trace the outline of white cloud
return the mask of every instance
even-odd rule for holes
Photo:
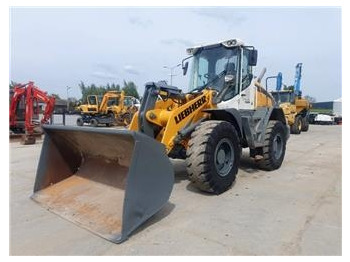
[[[184,39],[176,38],[172,38],[174,39],[164,39],[160,41],[162,44],[171,45],[178,44],[186,47],[190,47],[196,45],[192,42]]]
[[[227,7],[225,8],[209,8],[211,9],[204,8],[196,9],[192,11],[198,15],[203,16],[217,20],[230,24],[236,24],[240,25],[248,19],[243,15],[238,13],[237,11],[241,9],[236,9]]]
[[[112,73],[101,71],[96,71],[92,73],[91,76],[102,79],[115,80],[117,79],[117,75]]]
[[[131,17],[130,19],[129,17],[129,22],[134,25],[139,26],[145,28],[151,27],[150,26],[154,23],[149,19],[142,19],[138,17]]]
[[[137,75],[141,74],[139,73],[141,72],[136,69],[131,65],[125,65],[124,67],[124,71],[130,74]]]

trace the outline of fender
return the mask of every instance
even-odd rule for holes
[[[284,124],[286,124],[286,119],[284,114],[282,108],[276,107],[274,108],[273,108],[270,115],[269,120],[276,120],[280,121]]]
[[[290,136],[290,128],[286,120],[286,118],[283,112],[282,108],[275,108],[277,107],[273,108],[270,115],[269,120],[276,120],[280,121],[285,125],[286,139],[288,140]]]
[[[235,128],[239,137],[241,138],[243,137],[242,126],[242,121],[241,116],[238,110],[233,108],[228,108],[224,109],[207,109],[202,112],[206,112],[211,114],[211,119],[214,120],[221,120],[230,122]]]

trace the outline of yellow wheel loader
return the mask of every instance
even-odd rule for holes
[[[80,111],[81,116],[77,120],[77,125],[82,126],[86,123],[91,125],[91,126],[95,127],[101,124],[108,126],[115,124],[115,123],[120,126],[126,126],[130,124],[133,114],[137,111],[137,107],[134,104],[134,98],[129,96],[125,96],[124,91],[107,91],[103,96],[91,95],[87,96],[87,104],[84,104],[77,107],[77,110]]]
[[[278,73],[278,76],[270,77],[266,78],[266,87],[268,78],[277,78],[276,90],[271,92],[276,102],[282,109],[285,115],[287,122],[290,127],[290,134],[300,134],[302,130],[304,132],[308,131],[309,127],[309,122],[308,118],[310,113],[311,105],[308,100],[302,97],[301,86],[301,77],[302,63],[298,63],[296,66],[295,81],[293,90],[281,90],[282,82],[282,73]]]
[[[128,130],[110,130],[89,128],[52,126],[44,126],[45,136],[35,182],[33,199],[49,210],[113,242],[122,242],[138,227],[167,203],[174,183],[174,169],[168,157],[186,159],[189,181],[200,190],[220,195],[231,187],[237,175],[242,148],[249,148],[251,156],[258,160],[262,170],[274,170],[280,167],[284,158],[289,131],[282,109],[274,106],[274,100],[260,84],[264,71],[257,79],[253,75],[252,69],[257,63],[257,50],[237,39],[187,49],[190,56],[182,61],[184,73],[188,70],[188,59],[192,59],[190,91],[186,93],[176,87],[168,86],[165,82],[147,83],[140,109],[134,116]]]

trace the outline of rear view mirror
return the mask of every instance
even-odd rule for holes
[[[249,50],[249,60],[248,62],[249,66],[256,66],[257,62],[257,57],[258,53],[257,50],[253,49],[254,50]]]
[[[189,62],[185,60],[187,60],[193,57],[191,56],[188,57],[182,60],[182,63],[183,75],[186,75],[188,69],[189,63]]]
[[[186,63],[182,65],[183,73],[183,75],[186,75],[188,68],[188,64],[189,66],[188,60]]]

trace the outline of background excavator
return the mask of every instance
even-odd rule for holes
[[[253,68],[257,62],[257,50],[235,38],[221,42],[187,49],[189,56],[182,61],[184,75],[188,71],[189,63],[188,59],[192,61],[190,87],[187,93],[164,82],[150,82],[146,84],[140,109],[134,116],[128,130],[116,130],[73,127],[45,126],[45,137],[36,177],[32,199],[51,211],[113,242],[119,243],[125,240],[136,228],[161,209],[168,200],[174,183],[174,170],[169,158],[185,158],[189,179],[193,185],[203,191],[215,194],[220,194],[231,188],[237,174],[242,148],[249,148],[251,157],[255,158],[261,168],[265,170],[275,170],[281,166],[284,158],[289,131],[282,109],[274,105],[273,97],[262,87],[261,82],[265,69],[257,78],[253,76]]]
[[[47,93],[41,90],[33,84],[35,82],[29,82],[25,84],[17,84],[10,92],[10,98],[9,121],[10,132],[17,134],[23,134],[21,140],[21,144],[34,144],[36,140],[34,130],[35,128],[48,123],[51,117],[54,110],[55,98],[47,95]],[[42,118],[39,122],[39,115],[40,111],[39,102],[45,105]]]
[[[288,123],[290,127],[290,132],[293,134],[299,134],[303,131],[306,132],[309,128],[309,120],[308,120],[311,107],[310,102],[306,99],[302,97],[301,84],[301,79],[302,63],[298,63],[296,66],[295,79],[294,86],[293,90],[281,90],[282,84],[282,73],[278,73],[278,75],[274,77],[270,77],[266,78],[266,87],[267,85],[267,80],[271,78],[276,78],[276,90],[271,92],[272,95],[277,103],[282,109],[286,117]]]
[[[77,120],[77,125],[81,127],[85,123],[89,124],[94,127],[100,124],[105,124],[103,125],[110,126],[116,124],[120,126],[125,126],[129,125],[134,114],[137,110],[137,108],[134,104],[135,98],[129,96],[125,96],[124,91],[107,91],[103,96],[91,95],[87,96],[87,104],[80,105],[76,109],[80,112],[81,116]]]

